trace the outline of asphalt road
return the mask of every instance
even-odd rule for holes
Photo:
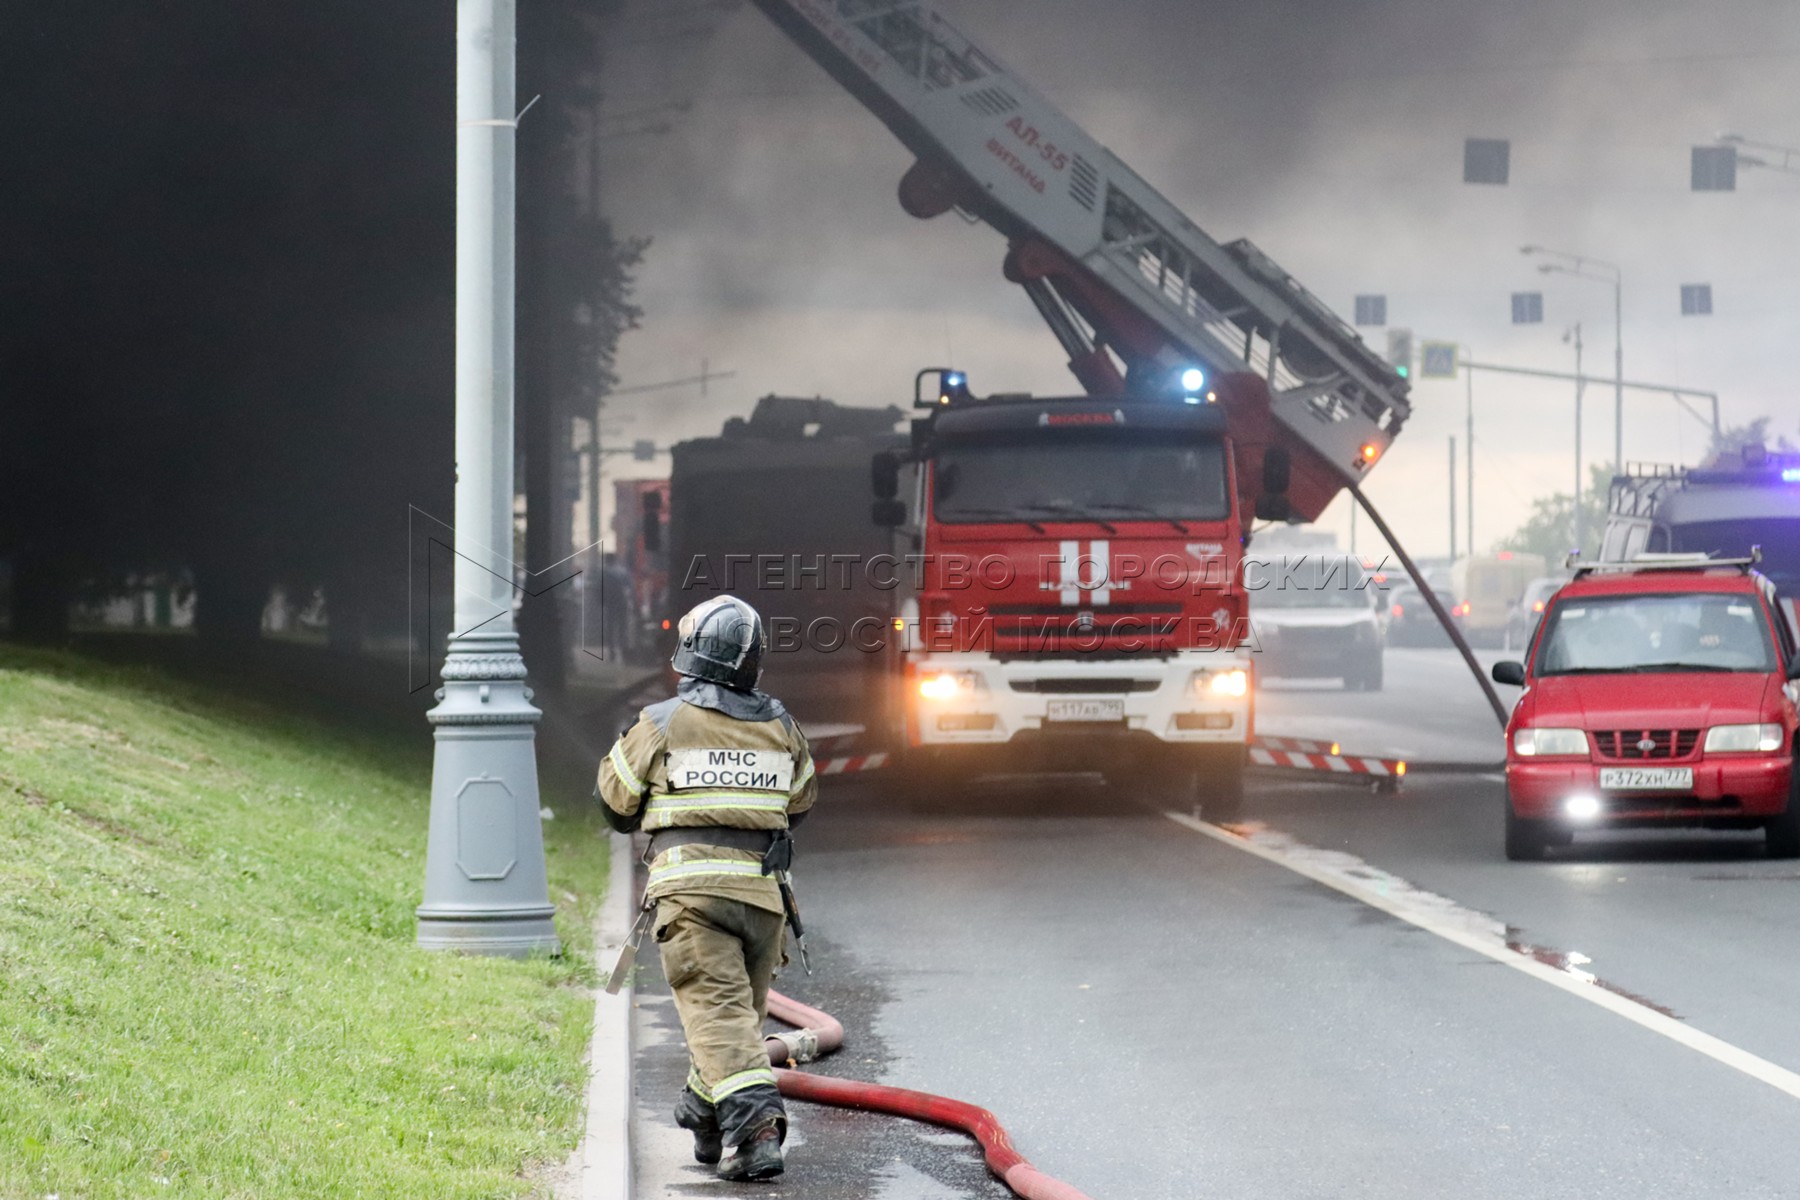
[[[1209,836],[1079,778],[1003,781],[908,805],[848,783],[829,789],[802,834],[798,878],[813,935],[815,976],[790,970],[778,986],[843,1018],[847,1048],[813,1069],[952,1095],[995,1110],[1031,1161],[1099,1200],[1217,1197],[1747,1197],[1800,1195],[1800,1100],[1768,1081],[1800,1066],[1800,972],[1793,931],[1800,923],[1800,869],[1765,859],[1757,834],[1615,835],[1581,843],[1541,864],[1506,864],[1501,855],[1498,777],[1414,774],[1398,796],[1264,777],[1251,788],[1245,828]],[[1371,696],[1303,682],[1271,684],[1258,703],[1262,731],[1340,739],[1347,750],[1478,761],[1499,758],[1498,727],[1450,651],[1391,651],[1387,691]],[[897,1120],[796,1104],[787,1176],[748,1190],[779,1197],[908,1200],[1005,1196],[966,1138]],[[636,1149],[640,1197],[693,1196],[730,1188],[693,1165],[665,1113],[686,1069],[674,1016],[654,970],[639,989]],[[1756,1057],[1730,1066],[1677,1039],[1693,1029]],[[1284,866],[1321,864],[1360,899]],[[1477,929],[1460,942],[1433,929]]]

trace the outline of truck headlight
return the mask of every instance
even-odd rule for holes
[[[1566,728],[1525,728],[1514,731],[1513,740],[1513,751],[1521,757],[1548,756],[1589,756],[1589,746],[1586,733],[1582,729]]]
[[[1783,727],[1776,723],[1713,726],[1708,730],[1704,745],[1705,752],[1773,752],[1781,749],[1783,744]]]
[[[1191,685],[1191,692],[1196,698],[1219,697],[1239,698],[1247,695],[1249,683],[1249,672],[1240,668],[1195,673]]]
[[[980,680],[976,673],[963,671],[954,672],[940,671],[925,674],[920,679],[918,686],[919,694],[927,700],[946,701],[961,695],[973,694]]]

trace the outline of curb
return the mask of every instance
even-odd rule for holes
[[[596,1009],[590,1050],[585,1132],[574,1158],[579,1173],[578,1200],[631,1200],[633,1193],[632,1148],[630,1129],[633,1093],[630,1031],[635,989],[628,982],[616,996],[595,989]],[[602,970],[607,969],[628,936],[632,923],[635,878],[631,836],[613,834],[607,892],[596,921],[596,956]]]

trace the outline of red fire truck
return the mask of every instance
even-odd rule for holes
[[[956,371],[931,371],[915,404],[931,411],[913,424],[910,449],[874,458],[875,520],[896,530],[900,653],[891,663],[908,773],[926,783],[996,771],[1101,771],[1119,787],[1203,806],[1214,820],[1237,815],[1254,694],[1241,563],[1248,510],[1258,500],[1270,508],[1286,490],[1278,454],[1254,486],[1237,477],[1222,392],[1255,394],[1264,385],[1254,376],[1226,377],[1202,392],[1048,399],[1014,395],[977,398]]]

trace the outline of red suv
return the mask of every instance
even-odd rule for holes
[[[1585,566],[1553,597],[1523,662],[1499,662],[1492,668],[1495,681],[1524,687],[1507,727],[1505,848],[1509,860],[1538,859],[1550,845],[1567,845],[1578,830],[1604,827],[1674,825],[1764,830],[1771,857],[1800,857],[1800,775],[1796,771],[1796,702],[1800,665],[1795,636],[1768,580],[1750,568],[1755,560],[1713,560],[1691,556],[1644,556],[1617,566]]]

